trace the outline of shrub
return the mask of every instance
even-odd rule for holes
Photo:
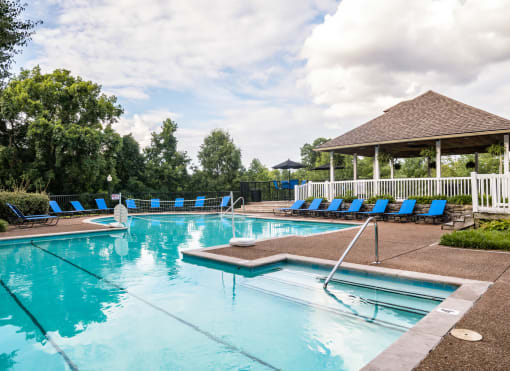
[[[369,198],[365,201],[369,204],[375,204],[377,200],[382,199],[388,199],[390,203],[396,202],[393,196],[386,194],[380,194],[382,195],[377,195]]]
[[[444,195],[437,195],[435,196],[409,196],[408,199],[415,199],[417,202],[417,204],[430,204],[434,200],[442,200],[446,199],[448,203],[452,204],[463,205],[468,205],[472,203],[472,195],[460,195],[448,197]]]
[[[510,220],[506,219],[499,219],[501,220],[484,221],[480,223],[480,229],[486,231],[510,231]]]
[[[0,233],[2,232],[6,232],[7,230],[8,223],[5,220],[1,219],[0,220]]]
[[[442,235],[440,242],[442,245],[477,249],[504,250],[510,250],[510,231],[494,231],[478,229],[476,230],[470,230],[458,231],[448,234]]]
[[[9,220],[15,217],[12,211],[8,207],[5,203],[10,203],[18,207],[25,215],[40,214],[46,214],[48,211],[49,203],[49,199],[47,195],[42,193],[9,192],[0,192],[0,218]]]

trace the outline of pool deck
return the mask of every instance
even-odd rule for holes
[[[479,342],[468,342],[459,340],[448,334],[444,336],[438,346],[432,350],[416,369],[421,370],[510,370],[510,285],[510,252],[501,252],[453,248],[438,245],[439,238],[444,233],[439,226],[410,223],[398,224],[379,222],[379,250],[381,263],[378,267],[397,269],[483,281],[495,282],[457,324],[455,328],[467,328],[481,333],[484,338]],[[227,247],[208,249],[208,253],[228,257],[240,258],[248,262],[281,254],[289,254],[331,260],[337,260],[357,231],[357,228],[304,237],[291,236],[260,241],[255,246],[247,248]],[[9,228],[8,232],[0,234],[1,238],[107,229],[109,228],[84,222],[91,217],[62,218],[58,225],[53,227],[38,227],[23,229]],[[368,265],[374,261],[373,227],[369,227],[360,238],[356,246],[346,258],[346,262]],[[318,217],[300,220],[317,221]],[[267,214],[253,216],[270,217]]]

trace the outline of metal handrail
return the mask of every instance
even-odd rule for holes
[[[228,213],[232,208],[232,212],[234,207],[239,200],[242,200],[242,206],[243,212],[245,209],[245,201],[243,197],[240,197],[237,199],[232,203],[231,204],[227,210],[223,212],[225,214]]]
[[[344,260],[347,255],[353,247],[363,232],[372,220],[374,224],[375,238],[375,256],[376,260],[373,264],[379,264],[378,237],[378,229],[376,217],[369,217],[366,221],[362,226],[356,235],[351,241],[347,248],[342,255],[328,276],[323,286],[325,290],[328,284],[332,277]]]

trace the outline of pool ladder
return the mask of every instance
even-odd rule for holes
[[[332,270],[329,274],[324,283],[323,288],[326,289],[329,282],[344,260],[347,255],[354,246],[363,232],[372,221],[374,225],[375,239],[375,262],[372,264],[380,264],[379,258],[378,243],[378,229],[376,217],[369,217],[362,226],[358,232],[352,240]]]

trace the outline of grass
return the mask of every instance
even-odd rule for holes
[[[502,231],[498,230],[490,230],[476,229],[472,230],[456,231],[452,233],[443,235],[440,241],[442,245],[467,248],[489,250],[505,250],[510,251],[510,231],[506,230]]]

